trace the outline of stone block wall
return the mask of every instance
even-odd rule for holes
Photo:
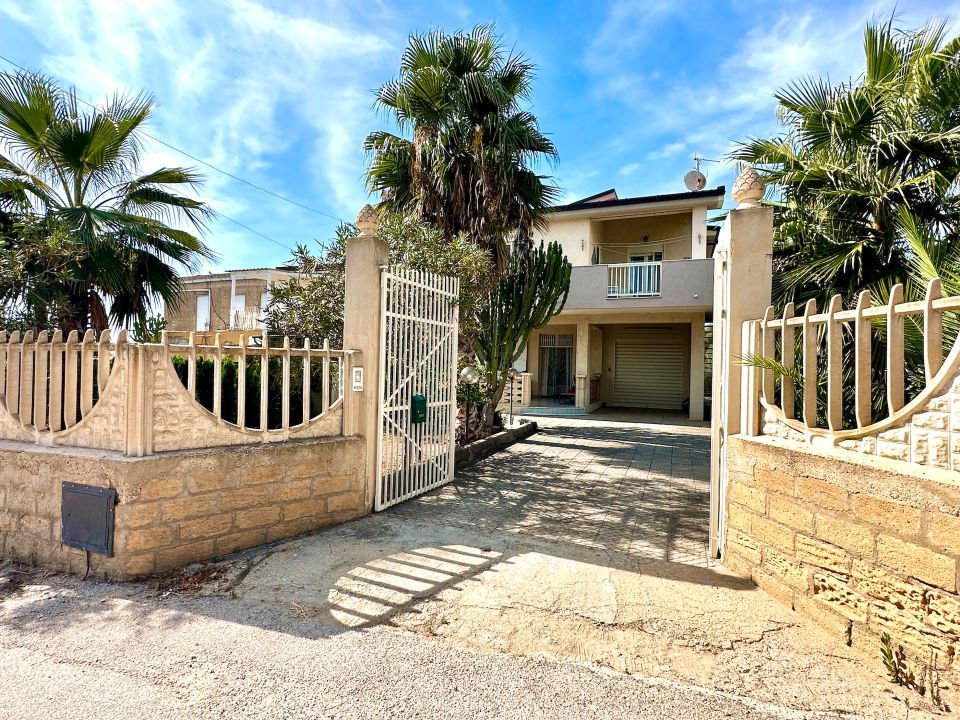
[[[822,624],[848,644],[855,644],[879,655],[879,636],[886,631],[917,661],[927,662],[933,650],[941,667],[960,668],[954,659],[960,644],[960,598],[957,593],[960,552],[960,477],[955,473],[909,465],[834,449],[820,451],[779,438],[733,436],[728,441],[727,519],[723,563],[797,611]]]
[[[84,572],[85,552],[61,545],[61,482],[67,481],[117,489],[113,557],[90,554],[90,573],[98,576],[121,580],[149,574],[304,533],[366,514],[369,508],[365,498],[364,439],[353,437],[335,437],[262,445],[178,451],[137,458],[104,451],[29,446],[11,442],[0,442],[0,555],[63,570]]]

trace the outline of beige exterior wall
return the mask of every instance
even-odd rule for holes
[[[365,443],[362,439],[337,437],[271,445],[180,451],[138,458],[94,450],[32,447],[20,443],[0,442],[0,551],[4,556],[67,571],[84,572],[85,552],[61,545],[61,482],[66,481],[117,489],[113,557],[90,553],[90,571],[97,576],[120,580],[156,572],[299,534],[365,514]]]
[[[536,239],[546,242],[559,242],[566,256],[574,266],[591,265],[591,252],[596,230],[593,226],[593,222],[588,218],[563,218],[561,214],[550,218],[548,229],[544,232],[537,230]]]
[[[692,258],[692,215],[690,211],[680,213],[657,216],[629,218],[598,222],[597,244],[601,246],[601,263],[629,263],[631,254],[641,254],[662,251],[664,260],[677,260]]]
[[[729,437],[727,449],[729,482],[726,505],[727,525],[723,561],[730,570],[751,579],[786,605],[824,625],[842,641],[863,647],[872,654],[879,653],[879,634],[889,632],[895,644],[902,644],[916,662],[927,662],[933,650],[941,666],[957,667],[954,657],[960,641],[960,602],[957,573],[960,554],[960,491],[955,474],[836,451],[827,456],[804,445],[777,438]]]
[[[600,264],[629,262],[629,254],[662,251],[664,260],[677,260],[707,257],[707,244],[706,207],[698,207],[664,214],[608,219],[593,219],[581,216],[566,218],[561,214],[551,218],[547,231],[538,233],[536,238],[549,242],[558,241],[574,266],[592,265],[594,246],[601,246]]]
[[[582,389],[582,395],[576,398],[576,404],[591,411],[605,404],[612,404],[615,369],[615,344],[617,336],[641,328],[679,328],[684,340],[683,382],[689,393],[691,419],[703,420],[704,382],[704,331],[705,313],[694,313],[649,313],[624,316],[608,315],[561,316],[540,330],[531,333],[526,354],[526,368],[531,376],[531,395],[535,398],[540,396],[540,335],[545,334],[567,334],[573,336],[574,375],[584,376],[587,382]],[[595,402],[589,399],[589,382],[596,374],[600,374],[600,400]]]

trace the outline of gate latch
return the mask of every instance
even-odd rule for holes
[[[427,418],[427,397],[421,394],[414,394],[411,399],[411,422],[414,424],[424,423]]]

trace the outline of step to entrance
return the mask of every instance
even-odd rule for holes
[[[567,406],[568,407],[560,406],[539,406],[520,408],[515,410],[516,414],[528,416],[568,416],[587,415],[586,411],[583,407]]]

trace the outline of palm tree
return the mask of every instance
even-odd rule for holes
[[[180,295],[178,268],[195,269],[200,260],[214,256],[198,237],[213,214],[206,204],[180,192],[194,188],[201,178],[185,168],[162,168],[139,175],[145,124],[153,107],[151,98],[142,94],[134,97],[117,96],[96,109],[81,109],[75,90],[63,90],[47,77],[25,74],[0,74],[0,210],[11,216],[36,216],[67,231],[79,254],[61,291],[69,298],[68,308],[59,320],[64,329],[106,326],[105,299],[110,298],[110,318],[117,323],[145,317],[159,301],[175,305]]]
[[[401,59],[399,75],[376,90],[376,105],[390,114],[405,138],[382,130],[367,136],[363,147],[371,158],[365,180],[370,192],[381,192],[381,206],[394,211],[413,211],[451,240],[462,232],[478,245],[488,250],[498,265],[504,260],[507,239],[512,239],[520,248],[529,247],[533,229],[544,224],[545,213],[558,197],[558,189],[535,171],[538,163],[555,161],[557,154],[552,141],[541,133],[536,117],[522,107],[530,98],[534,66],[521,55],[505,52],[491,26],[484,24],[467,33],[449,35],[439,31],[411,36]]]
[[[754,164],[774,190],[773,202],[777,209],[775,273],[775,292],[780,302],[803,301],[813,296],[823,302],[837,292],[851,304],[860,290],[870,287],[876,291],[909,280],[912,248],[903,238],[902,210],[909,211],[913,220],[941,245],[955,247],[960,236],[960,197],[957,192],[960,173],[960,37],[947,39],[942,22],[916,31],[897,30],[891,21],[867,24],[864,37],[865,71],[860,79],[834,86],[821,79],[807,78],[777,93],[779,117],[787,129],[778,137],[745,141],[730,156],[738,161]]]

